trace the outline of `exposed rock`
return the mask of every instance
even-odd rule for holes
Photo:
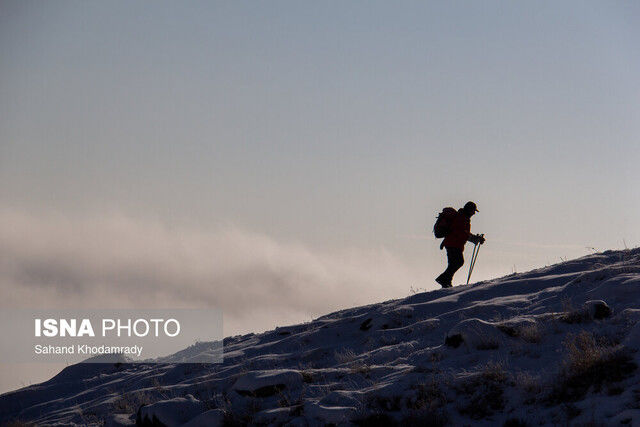
[[[599,320],[610,317],[612,312],[611,308],[607,304],[607,303],[601,300],[592,300],[584,303],[584,309],[589,313],[589,317],[593,319]]]

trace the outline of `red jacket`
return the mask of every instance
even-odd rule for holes
[[[470,217],[464,214],[462,209],[459,209],[456,216],[451,223],[451,230],[444,240],[442,244],[445,247],[450,247],[457,248],[461,250],[464,250],[465,243],[469,240],[470,232]]]

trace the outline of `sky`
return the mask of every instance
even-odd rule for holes
[[[487,235],[471,280],[487,280],[599,251],[639,246],[640,165],[640,7],[634,2],[377,2],[212,2],[72,2],[0,1],[0,290],[5,307],[218,307],[225,313],[225,335],[261,331],[289,323],[307,321],[331,311],[438,288],[432,279],[443,270],[446,259],[431,231],[436,214],[445,206],[461,207],[468,199],[476,202],[480,211],[472,220],[472,231]],[[0,372],[1,389],[32,381],[5,367]],[[467,264],[454,278],[454,285],[466,282]]]

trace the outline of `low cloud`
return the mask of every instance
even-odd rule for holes
[[[337,309],[405,296],[416,273],[385,249],[363,250],[354,248],[336,251],[321,251],[296,243],[278,241],[268,236],[231,226],[205,230],[170,227],[160,222],[137,219],[119,214],[76,217],[57,215],[35,215],[22,211],[0,210],[0,286],[5,306],[61,308],[138,307],[215,307],[223,309],[225,320],[225,335],[251,331],[259,331],[288,323],[304,321]]]

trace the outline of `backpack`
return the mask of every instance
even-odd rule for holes
[[[452,223],[457,214],[457,210],[451,207],[445,207],[439,214],[433,228],[433,232],[436,238],[441,238],[446,237],[450,233],[451,229]]]

